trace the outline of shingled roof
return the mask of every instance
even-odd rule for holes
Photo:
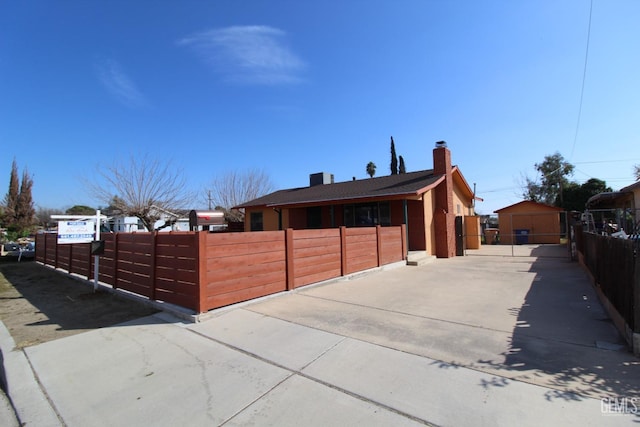
[[[242,204],[234,208],[243,208],[263,206],[270,207],[275,207],[295,205],[307,205],[324,203],[334,201],[346,202],[361,199],[383,199],[402,196],[418,196],[432,188],[444,179],[444,175],[433,175],[433,169],[415,172],[335,183],[281,190],[269,194]]]

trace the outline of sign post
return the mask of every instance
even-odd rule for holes
[[[62,221],[58,221],[58,227],[57,244],[87,243],[100,240],[100,232],[101,220],[106,217],[101,216],[101,211],[97,209],[95,217],[79,215],[52,215],[51,219],[62,219]],[[94,255],[94,293],[98,287],[99,259],[99,255]]]

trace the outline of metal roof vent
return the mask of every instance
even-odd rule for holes
[[[438,148],[446,148],[447,146],[447,145],[446,141],[439,141],[435,143],[435,147]]]

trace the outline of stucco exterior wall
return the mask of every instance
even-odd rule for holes
[[[425,228],[420,225],[425,224],[425,213],[423,209],[423,204],[421,200],[407,200],[408,220],[408,250],[415,251],[426,250]]]
[[[474,215],[471,200],[463,196],[462,193],[458,187],[454,185],[453,192],[453,206],[454,210],[453,213],[457,216],[467,216]]]
[[[432,190],[423,195],[424,222],[426,243],[426,254],[435,256],[435,223],[434,219],[435,201],[435,194]]]
[[[267,208],[246,208],[245,211],[245,231],[251,231],[251,222],[250,220],[252,212],[262,212],[263,216],[263,231],[274,231],[278,230],[278,224],[279,218],[277,213],[273,209]],[[284,217],[283,222],[284,224]]]

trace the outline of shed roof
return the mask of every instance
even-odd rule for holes
[[[300,205],[320,204],[335,201],[355,201],[359,199],[383,199],[387,198],[419,196],[435,186],[444,179],[444,175],[434,175],[432,170],[419,171],[401,174],[320,185],[280,190],[242,204],[234,208],[242,208],[262,206],[272,207]]]
[[[561,212],[565,209],[529,200],[525,200],[502,208],[494,211],[494,213],[498,213],[507,212],[512,210],[517,209],[525,205],[528,205],[540,209],[551,211],[556,211]]]

